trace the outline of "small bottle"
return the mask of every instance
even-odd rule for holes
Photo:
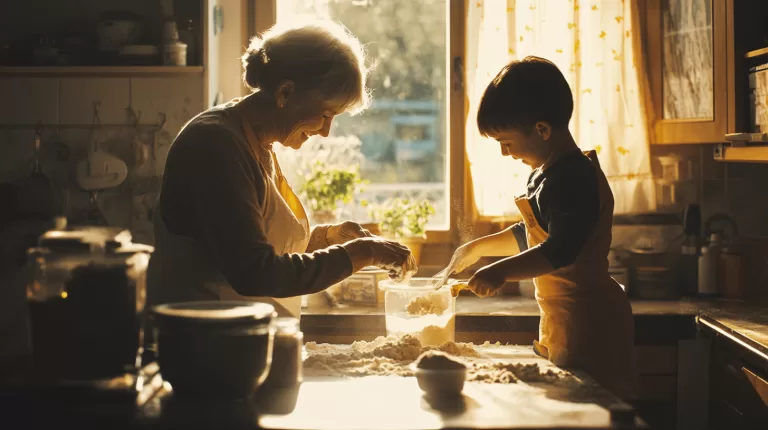
[[[719,264],[719,257],[721,244],[719,233],[711,233],[709,242],[706,246],[702,246],[698,262],[698,293],[700,296],[711,297],[717,295],[718,291],[718,275],[717,268]]]
[[[197,39],[197,35],[193,20],[189,19],[183,21],[179,30],[179,40],[187,45],[187,65],[193,66],[199,64],[198,49],[199,45]]]

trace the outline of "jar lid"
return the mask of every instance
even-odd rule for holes
[[[203,323],[225,323],[242,322],[258,324],[269,324],[276,313],[274,306],[266,303],[258,302],[224,301],[194,301],[165,304],[156,306],[152,309],[152,313],[161,319],[178,321],[185,320]]]
[[[43,234],[38,241],[39,248],[45,248],[53,252],[89,252],[97,248],[109,250],[115,250],[131,243],[132,237],[130,231],[121,228],[101,227],[72,227],[67,229],[57,230],[51,230]]]
[[[272,322],[272,324],[275,329],[277,333],[294,333],[299,331],[300,327],[300,323],[298,318],[290,317],[281,317],[275,318]]]

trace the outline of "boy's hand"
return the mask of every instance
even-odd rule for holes
[[[468,283],[468,289],[478,296],[482,298],[497,295],[505,282],[504,276],[498,275],[493,267],[486,267],[477,271],[470,279]]]
[[[447,267],[434,276],[437,278],[447,277],[454,273],[461,273],[478,261],[480,257],[471,243],[460,246],[454,253]]]

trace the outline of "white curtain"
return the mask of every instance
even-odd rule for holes
[[[546,58],[558,66],[570,84],[574,98],[574,113],[569,129],[582,150],[596,149],[603,170],[608,178],[615,197],[615,213],[619,214],[655,211],[654,185],[651,175],[644,77],[637,63],[640,32],[634,33],[631,0],[471,0],[468,7],[466,72],[469,107],[466,137],[467,152],[473,181],[475,202],[480,214],[488,216],[512,216],[518,214],[513,197],[523,194],[530,168],[507,157],[501,157],[498,143],[480,136],[476,124],[476,112],[479,101],[487,85],[507,62],[530,55]]]

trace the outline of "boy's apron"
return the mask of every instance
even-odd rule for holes
[[[607,182],[599,166],[594,151],[590,151],[587,155],[597,167],[601,213],[593,234],[588,238],[575,263],[534,279],[537,300],[541,315],[538,341],[534,343],[535,351],[558,366],[579,368],[587,372],[602,386],[625,400],[632,400],[636,392],[637,379],[634,356],[634,332],[632,312],[629,302],[620,285],[608,275],[608,264],[607,257],[611,240],[613,197]],[[528,248],[533,247],[545,241],[549,234],[538,224],[530,202],[526,197],[518,197],[516,203],[526,225]]]
[[[245,300],[266,302],[274,305],[280,316],[300,317],[301,297],[284,298],[246,297],[240,295],[231,287],[211,260],[208,252],[200,242],[188,237],[174,234],[168,231],[158,208],[153,216],[155,235],[155,251],[151,258],[148,271],[148,299],[151,304],[203,300]],[[306,252],[310,236],[309,220],[301,203],[286,181],[273,152],[260,145],[250,125],[246,121],[241,121],[245,135],[255,157],[265,167],[264,171],[271,172],[267,164],[271,161],[266,157],[271,157],[275,167],[274,172],[267,180],[264,210],[267,242],[273,246],[277,255]]]

